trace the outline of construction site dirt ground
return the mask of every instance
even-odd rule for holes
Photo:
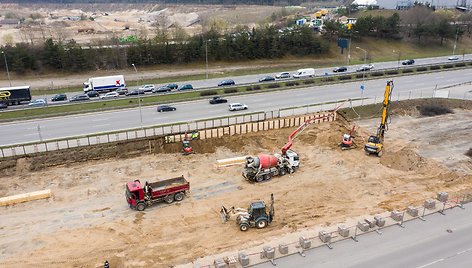
[[[413,109],[393,116],[385,141],[386,150],[382,158],[364,155],[363,142],[378,126],[379,118],[355,122],[359,129],[355,140],[359,147],[344,152],[338,147],[341,137],[351,127],[339,121],[310,126],[294,143],[293,149],[300,154],[301,166],[297,172],[259,184],[249,183],[241,177],[242,165],[216,169],[215,160],[251,154],[279,152],[293,129],[276,130],[245,135],[226,137],[226,144],[215,148],[199,148],[208,153],[198,153],[200,141],[192,141],[197,153],[186,157],[177,152],[154,155],[147,154],[129,159],[110,159],[52,167],[41,171],[27,172],[28,159],[18,160],[16,175],[0,178],[0,197],[50,188],[54,194],[53,198],[14,205],[0,208],[0,267],[34,266],[41,267],[99,267],[107,259],[113,267],[166,267],[191,262],[200,257],[229,250],[242,249],[266,243],[272,239],[311,226],[330,226],[360,215],[374,214],[394,209],[403,209],[410,204],[419,205],[427,198],[434,197],[438,191],[447,191],[451,197],[472,191],[472,159],[464,154],[470,149],[471,110],[454,109],[455,113],[431,117],[422,117]],[[148,180],[163,179],[183,175],[191,182],[191,193],[181,203],[159,204],[140,212],[129,209],[125,200],[124,184],[133,179]],[[262,199],[268,201],[271,193],[275,196],[275,221],[267,228],[241,232],[234,222],[223,224],[218,212],[221,205],[246,207],[251,201]]]

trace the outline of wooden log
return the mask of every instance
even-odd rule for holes
[[[51,197],[51,189],[46,189],[48,190],[44,190],[32,192],[21,194],[10,196],[0,198],[0,206],[5,206],[19,203],[31,201],[35,200],[44,199]]]

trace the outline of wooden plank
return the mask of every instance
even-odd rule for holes
[[[241,156],[243,157],[238,157],[225,159],[217,160],[217,166],[222,167],[234,165],[243,164],[245,163],[246,159],[247,156]]]
[[[51,189],[46,189],[48,190],[44,190],[32,192],[21,194],[10,196],[0,198],[0,206],[5,206],[19,203],[31,201],[35,200],[48,198],[51,197]]]

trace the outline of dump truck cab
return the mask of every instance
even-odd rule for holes
[[[126,195],[127,203],[129,204],[130,208],[136,209],[138,203],[143,200],[145,199],[145,194],[144,190],[141,186],[141,184],[139,180],[135,180],[126,184]]]

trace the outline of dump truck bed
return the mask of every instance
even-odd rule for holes
[[[178,177],[165,180],[154,182],[148,183],[151,188],[152,198],[156,198],[179,192],[185,191],[189,190],[189,182],[182,176]]]

